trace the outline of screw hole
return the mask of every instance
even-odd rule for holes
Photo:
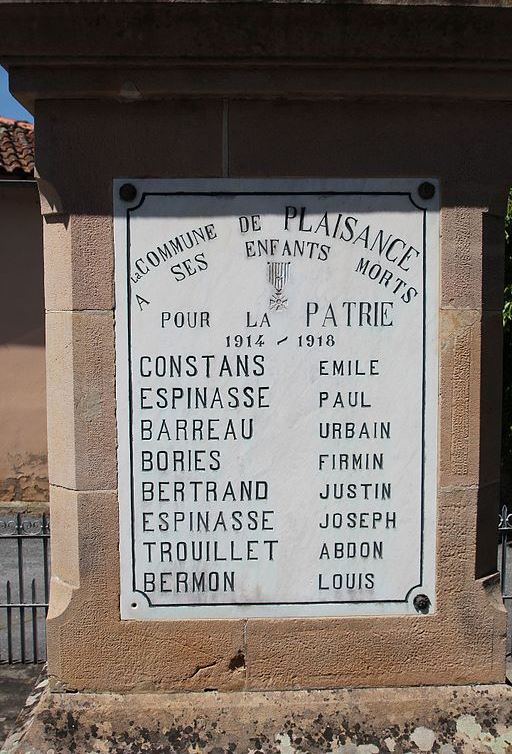
[[[132,608],[137,608],[137,606],[138,606],[136,602],[132,602],[131,605]]]
[[[413,601],[413,604],[416,610],[421,613],[428,613],[430,605],[430,601],[427,595],[423,594],[417,594]]]
[[[421,198],[425,200],[431,200],[435,194],[435,188],[434,184],[426,181],[426,182],[421,183],[418,189],[418,193]]]
[[[121,186],[119,190],[119,194],[122,200],[127,202],[131,202],[135,199],[137,195],[137,189],[133,184],[127,183]]]

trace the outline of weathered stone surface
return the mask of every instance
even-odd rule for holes
[[[49,466],[50,483],[72,489],[116,489],[116,456],[114,369],[114,338],[112,313],[99,311],[73,312],[47,312],[47,364],[48,386]]]
[[[11,31],[1,42],[0,53],[11,62],[18,62],[23,54],[47,58],[59,51],[62,56],[94,60],[127,56],[136,68],[138,59],[150,57],[159,60],[188,60],[193,49],[196,59],[246,60],[258,57],[358,61],[362,58],[424,61],[431,63],[432,59],[485,62],[510,60],[510,15],[502,0],[473,0],[461,2],[413,0],[405,3],[394,0],[344,0],[334,3],[302,2],[297,9],[295,2],[246,2],[241,5],[232,4],[228,13],[224,2],[180,2],[167,7],[160,4],[143,2],[95,8],[86,2],[80,4],[51,2],[39,10],[38,23],[29,23],[35,14],[29,4],[10,0],[2,5],[1,22]],[[381,33],[386,26],[389,33]]]
[[[347,690],[332,692],[280,692],[269,693],[122,695],[64,694],[45,691],[30,698],[30,703],[17,728],[5,743],[2,754],[56,754],[100,752],[129,752],[133,754],[145,752],[213,754],[240,752],[267,754],[329,753],[334,754],[367,754],[420,752],[506,754],[512,745],[512,691],[508,686],[493,686]]]
[[[230,102],[228,120],[230,176],[288,176],[379,177],[421,175],[441,178],[442,207],[456,206],[471,207],[472,228],[471,263],[479,266],[474,235],[478,214],[496,195],[506,199],[508,183],[496,158],[498,143],[503,143],[504,154],[512,155],[512,146],[505,143],[505,131],[508,115],[504,107],[464,103],[379,100],[346,101],[327,100],[315,102],[295,100],[238,100]],[[497,135],[484,144],[481,137],[489,122],[490,117],[499,130]],[[251,149],[247,148],[247,133],[251,133]],[[379,114],[378,120],[373,117],[377,106]]]
[[[478,483],[479,463],[479,417],[478,408],[480,397],[480,334],[481,318],[478,310],[462,309],[442,309],[440,318],[440,487],[453,485],[466,486]]]
[[[78,492],[56,489],[52,491],[52,508],[66,537],[53,539],[54,567],[48,629],[49,664],[53,684],[68,689],[127,692],[131,691],[269,689],[351,686],[442,683],[449,679],[458,683],[504,680],[506,613],[499,595],[499,585],[494,577],[474,581],[478,490],[453,489],[440,494],[437,562],[439,569],[437,612],[429,616],[292,620],[140,621],[121,621],[119,615],[119,571],[117,495],[113,492]],[[436,647],[436,661],[432,662],[432,647]]]
[[[45,244],[45,306],[47,311],[84,310],[90,309],[99,310],[113,309],[113,286],[112,221],[110,217],[90,217],[86,215],[63,215],[59,213],[52,214],[45,212],[44,232]]]
[[[441,235],[443,272],[441,298],[441,306],[447,308],[471,308],[476,309],[481,306],[482,294],[482,234],[483,214],[481,208],[459,207],[445,208],[441,214]]]
[[[52,539],[52,597],[47,626],[48,656],[52,682],[73,689],[158,691],[176,687],[182,690],[223,689],[232,690],[245,688],[246,677],[243,620],[213,621],[121,621],[119,615],[119,571],[117,495],[113,492],[95,491],[78,493],[70,490],[51,488],[51,512],[54,530],[67,531],[66,536]]]
[[[44,502],[48,500],[47,456],[42,454],[20,453],[9,453],[6,460],[11,465],[7,471],[7,475],[0,479],[0,501],[5,503],[14,502]]]
[[[69,239],[71,258],[68,251],[62,260],[52,260],[66,268],[67,284],[70,288],[67,298],[76,309],[111,307],[113,258],[112,239],[112,180],[123,176],[182,177],[222,175],[222,102],[217,100],[162,102],[151,101],[129,102],[120,100],[104,102],[89,101],[86,106],[76,101],[60,102],[40,101],[37,112],[38,173],[58,197],[56,211],[71,216]],[[69,154],[83,154],[79,174],[70,164]],[[52,253],[59,255],[59,240]],[[59,144],[59,150],[54,149],[55,142]]]

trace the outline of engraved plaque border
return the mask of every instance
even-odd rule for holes
[[[161,614],[138,616],[123,609],[123,572],[121,576],[120,598],[122,619],[180,619],[180,615],[162,616],[160,611],[166,608],[186,612],[185,619],[193,619],[195,607],[204,610],[226,607],[272,607],[331,606],[412,605],[412,600],[422,588],[428,588],[431,605],[435,610],[435,554],[433,560],[429,583],[425,586],[424,542],[425,538],[425,474],[427,357],[426,353],[427,281],[427,257],[428,213],[435,215],[436,247],[433,251],[438,253],[435,268],[439,276],[439,182],[435,179],[428,179],[436,188],[435,196],[430,200],[421,199],[415,190],[426,179],[422,178],[398,179],[352,179],[284,178],[232,179],[228,178],[196,179],[130,179],[114,179],[115,282],[116,300],[115,315],[116,371],[119,489],[121,489],[121,428],[119,405],[123,396],[120,387],[123,353],[126,353],[128,368],[128,416],[130,477],[129,482],[130,513],[129,522],[131,564],[130,575],[132,596],[139,595],[145,598],[148,608]],[[260,196],[331,196],[405,197],[421,214],[423,295],[422,300],[422,367],[421,434],[422,461],[421,466],[421,494],[419,568],[420,578],[418,583],[411,586],[402,599],[389,599],[292,601],[185,603],[173,602],[154,604],[146,593],[136,588],[136,557],[134,531],[133,415],[132,404],[131,322],[131,283],[129,273],[131,256],[131,234],[130,225],[133,213],[140,208],[148,197],[196,196],[211,197],[235,195]],[[118,292],[123,281],[125,294],[126,334],[125,349],[119,347],[122,341],[120,330]],[[138,188],[137,198],[132,203],[119,200],[119,187],[128,181]],[[325,617],[346,617],[397,614],[392,611],[365,612],[326,612]],[[125,564],[121,544],[123,526],[122,495],[119,491],[121,572]],[[437,433],[438,408],[436,403],[434,425],[436,429],[435,458],[437,483],[438,458]],[[323,617],[318,613],[292,612],[281,617]],[[396,186],[385,190],[364,190],[367,185]],[[125,263],[121,272],[118,258],[121,248],[125,256]],[[160,185],[175,185],[175,190],[155,190]],[[436,360],[436,389],[438,381],[439,358],[437,353]],[[436,503],[433,503],[434,529],[436,521]],[[262,619],[274,616],[270,613],[254,617]],[[411,609],[398,613],[403,615],[416,611]],[[341,185],[354,187],[349,189],[334,188]],[[213,619],[223,619],[213,615]],[[226,615],[231,618],[237,615]]]

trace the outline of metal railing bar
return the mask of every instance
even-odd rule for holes
[[[24,592],[23,565],[23,538],[18,538],[17,541],[18,565],[18,594],[20,606],[19,605],[20,630],[20,650],[21,662],[25,664],[26,658],[25,629],[24,621],[25,619]],[[16,516],[16,525],[18,533],[22,530],[21,515],[19,512]]]
[[[508,536],[512,529],[512,511],[509,513],[507,504],[503,504],[499,513],[498,528],[500,535],[500,544],[501,548],[500,559],[500,568],[501,594],[504,601],[512,599],[512,594],[507,594],[507,569],[508,547]]]
[[[507,555],[507,545],[506,538],[507,540],[506,532],[503,532],[501,538],[501,566],[500,570],[502,586],[502,593],[504,589],[504,585],[506,577]]]
[[[37,608],[35,605],[37,599],[36,594],[36,586],[35,577],[32,580],[31,586],[32,608],[31,607],[32,615],[32,652],[33,662],[35,665],[38,661],[38,641],[37,618]]]
[[[0,541],[3,539],[30,539],[32,540],[37,539],[48,540],[51,536],[48,534],[24,534],[14,533],[12,534],[0,534]]]
[[[48,612],[49,594],[49,573],[48,542],[50,534],[49,533],[49,526],[46,514],[43,512],[42,521],[42,530],[48,532],[42,540],[43,552],[43,564],[44,586],[44,600],[46,604],[46,613]]]
[[[47,608],[47,603],[41,603],[25,602],[21,603],[11,602],[7,602],[5,603],[0,603],[0,609],[10,608],[14,608],[18,609],[23,607],[28,609],[33,608]]]
[[[25,636],[25,608],[24,604],[25,600],[25,592],[23,580],[23,538],[19,537],[16,542],[18,549],[18,595],[20,606],[18,609],[20,614],[20,648],[21,662],[24,663],[26,659]],[[18,533],[22,531],[21,517],[21,513],[16,513],[16,528]]]
[[[6,609],[7,615],[7,631],[8,653],[8,663],[13,663],[12,638],[12,609],[9,605],[11,598],[11,587],[9,579],[6,584],[6,589],[7,605]]]

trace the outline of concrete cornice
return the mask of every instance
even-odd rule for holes
[[[353,61],[400,61],[489,64],[512,60],[512,3],[465,3],[449,4],[393,3],[185,2],[63,2],[0,2],[0,28],[9,31],[0,35],[0,61],[8,66],[41,64],[94,65],[145,64],[183,61]]]
[[[473,68],[466,66],[446,68],[439,67],[377,66],[372,67],[282,64],[278,66],[253,63],[244,66],[211,64],[137,68],[132,67],[71,69],[64,67],[11,68],[11,89],[28,110],[32,110],[36,100],[49,99],[112,99],[127,102],[173,98],[235,98],[254,97],[258,98],[327,99],[426,99],[434,101],[450,100],[501,101],[512,102],[512,65],[503,66],[498,70]]]
[[[394,3],[331,2],[327,3],[255,2],[76,2],[49,0],[42,2],[0,2],[0,28],[10,31],[0,36],[0,62],[10,68],[12,92],[30,109],[36,99],[103,98],[130,100],[199,96],[328,97],[373,97],[492,100],[512,101],[512,3],[466,2],[427,4],[422,2]]]

